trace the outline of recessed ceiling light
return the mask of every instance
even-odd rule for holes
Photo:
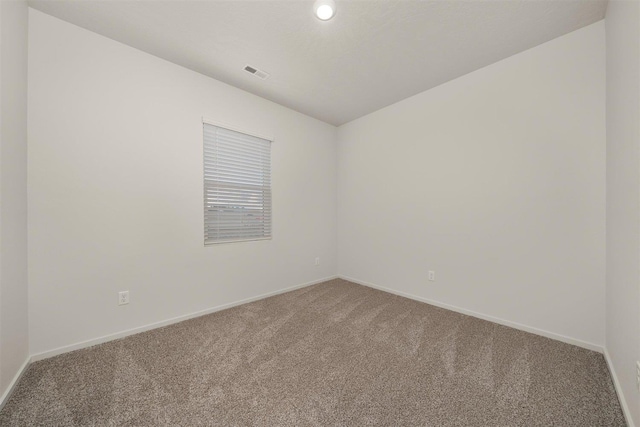
[[[334,0],[317,0],[314,4],[314,11],[318,19],[325,21],[331,19],[335,15],[336,7]]]

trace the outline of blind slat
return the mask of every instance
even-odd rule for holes
[[[205,164],[208,168],[215,164],[219,167],[231,167],[235,169],[240,169],[255,170],[256,167],[261,166],[264,162],[254,162],[231,159],[226,158],[217,156],[212,156],[205,154]]]
[[[247,144],[235,141],[220,139],[222,138],[216,138],[216,146],[208,150],[209,152],[214,153],[218,151],[223,150],[230,152],[235,152],[248,154],[255,157],[259,157],[266,156],[269,152],[269,147],[267,146],[263,147],[252,144]]]
[[[205,179],[214,180],[217,178],[220,178],[225,181],[228,179],[236,179],[240,181],[244,181],[251,182],[256,181],[261,183],[264,181],[270,180],[270,176],[268,174],[260,173],[243,173],[239,171],[226,169],[227,168],[216,168],[208,167],[205,171]]]
[[[241,145],[250,147],[254,147],[257,149],[262,149],[268,151],[270,146],[270,141],[261,138],[248,135],[233,131],[227,130],[221,127],[211,126],[218,130],[212,130],[204,129],[204,138],[215,139],[221,143],[226,143],[234,145]]]

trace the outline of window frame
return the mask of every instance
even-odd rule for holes
[[[202,201],[203,225],[203,241],[204,247],[210,247],[223,244],[247,242],[267,241],[273,239],[273,183],[271,179],[269,189],[271,194],[270,235],[265,237],[236,238],[227,240],[220,240],[207,242],[206,237],[206,219],[205,215],[206,207],[206,200],[205,177],[204,173],[205,165],[204,153],[205,147],[205,133],[204,129],[205,125],[215,126],[227,130],[239,133],[269,141],[269,171],[272,172],[272,149],[275,138],[274,137],[246,130],[236,126],[208,119],[203,116],[201,126],[202,161],[201,166],[202,177],[201,181],[202,185],[202,193],[203,197]]]

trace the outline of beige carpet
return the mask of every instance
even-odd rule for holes
[[[163,425],[196,426],[357,426],[372,425],[399,426],[624,426],[623,416],[603,356],[590,351],[343,281],[336,280],[42,361],[31,366],[0,415],[0,426],[154,426]]]

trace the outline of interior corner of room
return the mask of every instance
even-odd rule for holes
[[[386,103],[386,94],[361,93],[362,99],[381,107],[362,115],[356,102],[321,111],[311,104],[298,107],[263,89],[287,80],[265,66],[265,81],[249,76],[235,84],[205,75],[201,62],[175,63],[150,48],[129,45],[118,37],[72,23],[73,13],[63,8],[56,18],[54,2],[11,0],[0,3],[0,410],[31,363],[338,278],[603,354],[628,426],[640,425],[640,123],[640,7],[637,1],[609,0],[604,17],[442,81],[427,90],[408,92],[399,76],[387,77],[401,98]],[[203,244],[203,118],[228,129],[264,137],[270,144],[269,233],[264,239],[207,245]],[[303,93],[323,99],[322,88],[311,87]],[[337,0],[336,21],[350,7]],[[334,27],[347,39],[351,33],[329,20]],[[336,73],[340,70],[329,68],[308,73]],[[126,305],[118,304],[121,291],[126,291]]]

